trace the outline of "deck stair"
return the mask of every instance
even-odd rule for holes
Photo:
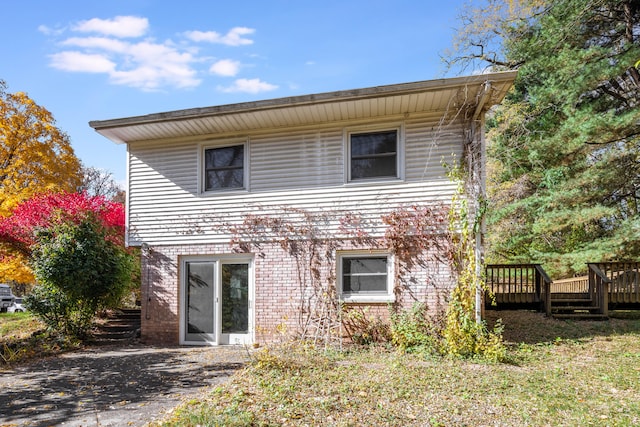
[[[640,262],[602,262],[587,264],[588,274],[584,276],[552,281],[539,264],[492,264],[486,266],[485,277],[486,288],[485,297],[485,307],[501,309],[537,309],[552,317],[562,319],[607,319],[609,309],[622,308],[640,308]]]
[[[550,315],[554,318],[561,319],[590,320],[607,320],[607,315],[603,314],[600,306],[588,293],[572,294],[553,294],[552,292],[550,302],[551,311]]]

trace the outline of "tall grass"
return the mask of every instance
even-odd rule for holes
[[[291,345],[260,350],[254,354],[253,361],[230,381],[183,405],[164,424],[168,426],[223,425],[230,426],[259,425],[316,425],[339,426],[383,425],[396,426],[467,426],[478,425],[521,426],[601,426],[640,426],[640,321],[636,316],[629,319],[613,319],[608,322],[560,322],[532,313],[499,313],[504,321],[509,363],[491,363],[417,354],[407,354],[371,346],[348,352],[315,351],[308,347]]]

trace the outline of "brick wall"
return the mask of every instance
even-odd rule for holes
[[[260,245],[251,255],[254,261],[255,299],[253,304],[255,323],[255,341],[260,344],[288,339],[299,332],[300,319],[306,315],[300,309],[304,297],[308,297],[312,292],[300,285],[300,277],[308,284],[310,271],[304,262],[299,264],[276,243]],[[179,345],[180,287],[180,258],[187,256],[206,256],[235,255],[228,245],[201,245],[163,246],[155,247],[142,254],[142,341],[150,344]],[[399,306],[409,307],[417,301],[426,303],[430,311],[435,312],[444,308],[453,282],[451,273],[447,264],[436,260],[438,254],[434,252],[420,257],[424,262],[416,262],[408,269],[402,269],[403,273],[396,285],[396,301]],[[328,258],[323,256],[319,268],[319,276],[323,285],[335,286],[335,251],[330,251],[333,255]],[[365,304],[370,314],[384,319],[388,318],[388,304]],[[347,243],[342,243],[339,250],[364,249]]]

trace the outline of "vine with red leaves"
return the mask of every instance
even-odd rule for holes
[[[270,215],[247,214],[241,224],[231,227],[232,239],[231,244],[238,252],[262,251],[265,244],[274,243],[295,260],[299,293],[299,298],[295,310],[298,314],[298,338],[327,344],[339,338],[341,308],[336,293],[335,251],[345,248],[389,249],[399,260],[394,277],[394,292],[398,294],[411,289],[408,285],[400,286],[415,266],[424,266],[433,262],[450,262],[453,252],[448,231],[448,208],[442,205],[423,206],[416,205],[408,207],[402,207],[380,217],[385,227],[384,237],[376,239],[371,232],[374,228],[369,220],[356,213],[324,212],[312,212],[302,209],[283,207],[281,213]]]
[[[449,207],[440,204],[432,205],[414,205],[407,207],[401,207],[388,214],[381,217],[383,222],[386,226],[383,245],[389,248],[398,262],[395,277],[397,284],[402,284],[416,265],[426,269],[435,263],[445,263],[451,267],[455,251],[452,244],[453,240],[448,226],[449,222]],[[397,285],[395,290],[397,295],[403,291],[411,291],[410,287],[406,285],[401,289]]]
[[[232,236],[231,244],[238,251],[247,252],[254,248],[260,252],[264,243],[277,243],[283,251],[295,260],[299,295],[296,311],[298,315],[299,338],[317,343],[322,342],[326,345],[338,337],[339,326],[337,322],[339,308],[336,295],[334,266],[335,262],[335,252],[341,245],[341,241],[334,238],[328,230],[335,216],[330,213],[314,213],[301,209],[283,207],[282,213],[275,216],[247,214],[240,225],[231,227]]]

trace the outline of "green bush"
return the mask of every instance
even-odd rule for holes
[[[391,339],[393,345],[403,351],[412,352],[423,352],[434,354],[439,352],[439,334],[436,323],[429,317],[426,305],[422,303],[415,303],[411,309],[406,310],[392,311],[390,316],[391,322]]]
[[[88,216],[79,223],[65,223],[37,232],[37,242],[32,253],[32,267],[39,284],[25,302],[28,309],[32,311],[52,329],[81,338],[85,338],[97,310],[116,306],[131,287],[131,280],[134,261],[132,256],[121,246],[111,240],[107,232],[94,217]]]
[[[24,300],[25,308],[43,321],[49,330],[61,333],[65,335],[80,338],[86,337],[88,330],[92,327],[92,322],[95,312],[92,307],[85,304],[80,300],[74,300],[65,293],[53,285],[47,284],[38,284]]]

